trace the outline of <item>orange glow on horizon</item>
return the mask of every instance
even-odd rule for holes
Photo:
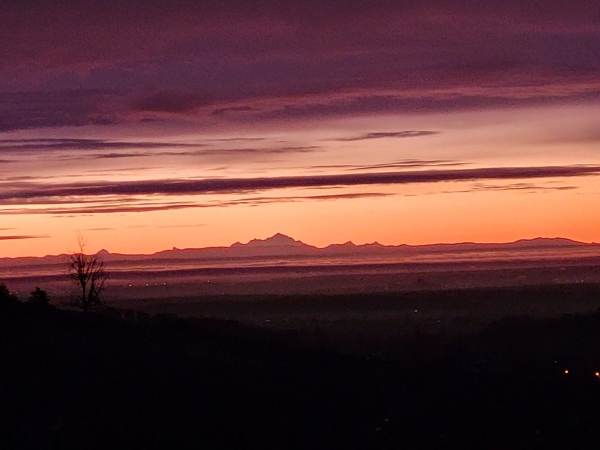
[[[531,179],[492,179],[312,187],[285,187],[199,194],[116,194],[89,197],[68,194],[64,197],[16,200],[0,206],[0,256],[9,257],[69,253],[75,245],[77,231],[86,235],[90,251],[105,249],[117,253],[151,253],[165,249],[225,246],[282,233],[317,247],[350,241],[359,244],[378,242],[385,245],[472,242],[507,242],[536,237],[562,237],[585,242],[600,242],[599,177],[590,175]],[[596,144],[589,136],[589,125],[600,113],[600,106],[585,105],[440,114],[351,118],[307,123],[284,130],[247,130],[238,130],[241,141],[230,141],[231,134],[225,130],[205,136],[189,132],[161,137],[161,151],[132,149],[117,157],[100,158],[91,169],[81,152],[65,148],[58,153],[66,158],[43,164],[26,153],[17,155],[9,168],[11,176],[22,175],[40,181],[40,195],[57,185],[71,186],[80,183],[119,186],[124,183],[162,183],[171,180],[273,178],[280,177],[420,172],[455,171],[483,168],[598,165]],[[395,130],[400,122],[404,130],[433,130],[418,137],[368,138],[371,130]],[[114,129],[115,140],[140,131],[136,129]],[[21,131],[18,136],[32,138],[38,135]],[[191,149],[175,147],[183,142],[192,145]]]

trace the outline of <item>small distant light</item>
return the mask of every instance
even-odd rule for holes
[[[418,313],[418,310],[416,309],[415,308],[414,313]]]
[[[595,372],[595,376],[598,377],[600,377],[600,372]]]
[[[564,374],[569,374],[569,372],[570,371],[566,370],[565,369]]]

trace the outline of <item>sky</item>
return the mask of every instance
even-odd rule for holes
[[[600,9],[598,0],[545,1],[487,0],[445,1],[273,0],[254,2],[231,0],[185,1],[3,0],[0,9],[0,257],[39,256],[76,251],[78,234],[84,236],[90,252],[151,253],[164,249],[229,245],[282,233],[316,246],[341,243],[423,244],[445,242],[504,242],[537,237],[563,237],[587,242],[600,241]]]

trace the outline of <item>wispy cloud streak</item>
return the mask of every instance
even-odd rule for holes
[[[378,139],[391,138],[410,138],[415,137],[428,136],[432,135],[439,134],[439,131],[408,130],[409,131],[387,132],[372,132],[357,136],[341,138],[333,139],[339,141],[357,141]]]
[[[315,165],[307,167],[310,169],[340,169],[348,171],[363,171],[383,169],[402,168],[414,168],[437,167],[452,167],[468,165],[471,163],[452,160],[428,160],[404,159],[404,160],[387,163],[364,165],[349,164]]]
[[[39,151],[44,150],[48,151],[57,150],[108,150],[131,149],[153,149],[176,148],[200,148],[206,146],[201,143],[179,143],[140,141],[115,141],[96,139],[0,139],[0,151],[30,150]]]
[[[48,238],[51,236],[47,235],[12,235],[4,236],[0,235],[0,241],[7,240],[20,240],[33,239]]]
[[[87,162],[91,159],[100,160],[132,159],[161,157],[170,158],[209,158],[213,159],[252,158],[260,156],[313,153],[322,150],[320,146],[312,145],[302,146],[278,145],[254,147],[241,147],[219,148],[203,143],[195,143],[139,141],[115,141],[92,139],[0,139],[0,152],[22,159],[8,160],[0,160],[6,163],[22,162],[26,158],[36,158],[42,154],[47,154],[55,160],[66,161],[78,161]],[[244,142],[245,138],[238,138],[237,141]],[[110,171],[119,171],[121,168],[115,168]]]
[[[387,193],[354,193],[298,196],[248,197],[229,200],[222,200],[207,202],[164,202],[157,200],[153,203],[141,202],[134,200],[126,202],[107,202],[103,204],[98,204],[82,206],[34,208],[29,207],[21,208],[10,208],[0,209],[0,215],[42,215],[65,216],[98,214],[131,213],[165,211],[195,208],[219,208],[237,206],[256,206],[275,203],[292,203],[312,201],[328,201],[353,199],[387,197],[395,194]],[[108,228],[95,228],[90,231],[101,231],[108,230]],[[179,228],[183,226],[170,226],[156,227],[159,228]],[[195,226],[202,226],[201,223]]]

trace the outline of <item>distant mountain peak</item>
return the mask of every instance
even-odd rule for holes
[[[268,247],[291,246],[306,246],[300,241],[298,241],[288,236],[281,233],[277,233],[269,238],[263,239],[253,239],[246,244],[236,243],[231,246],[233,247]]]
[[[288,236],[281,233],[277,233],[271,237],[266,239],[266,241],[273,241],[290,242],[294,243],[299,242],[294,239]]]

